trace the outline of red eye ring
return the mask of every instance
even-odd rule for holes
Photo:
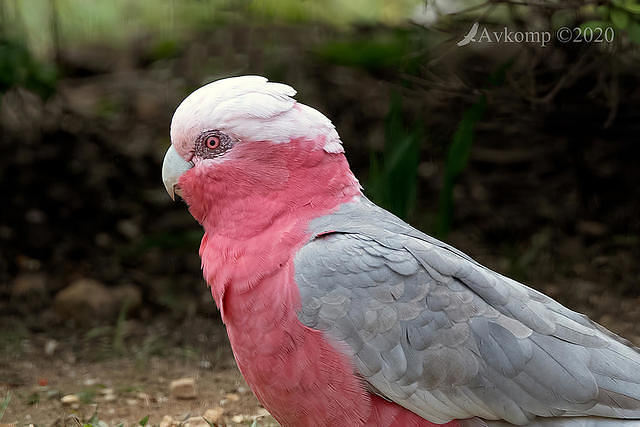
[[[220,138],[217,136],[211,135],[206,138],[205,143],[206,147],[210,149],[217,149],[220,145]]]

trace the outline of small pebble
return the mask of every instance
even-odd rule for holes
[[[49,339],[45,344],[44,349],[45,354],[48,356],[52,356],[57,348],[58,347],[58,343],[57,341],[53,339]]]
[[[264,408],[259,408],[257,412],[256,417],[264,417],[270,415],[270,413]]]
[[[179,399],[195,399],[196,397],[195,380],[192,378],[183,378],[172,381],[170,385],[170,392],[173,397]]]
[[[77,395],[73,394],[69,394],[62,397],[61,400],[62,404],[66,405],[70,405],[79,403],[79,398]]]
[[[217,407],[215,408],[209,409],[203,414],[203,418],[213,423],[218,423],[224,413],[224,409],[221,407]]]
[[[181,427],[209,427],[209,425],[202,417],[198,416],[199,417],[191,417],[187,419],[184,423],[180,424]]]
[[[162,419],[159,425],[159,427],[171,427],[174,425],[174,421],[172,417],[168,415],[165,415]]]
[[[225,395],[225,398],[229,400],[229,401],[236,402],[240,400],[240,398],[238,394],[233,393],[229,393]]]

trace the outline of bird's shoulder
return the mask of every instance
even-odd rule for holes
[[[636,384],[640,382],[640,374],[628,374],[640,369],[640,358],[636,349],[583,315],[570,310],[543,294],[484,267],[460,251],[417,230],[365,199],[361,199],[342,206],[337,212],[316,220],[310,227],[312,238],[295,255],[295,279],[300,291],[302,304],[298,317],[306,325],[326,332],[332,339],[346,343],[357,370],[378,393],[436,422],[475,416],[491,419],[502,418],[521,424],[535,416],[554,416],[570,414],[614,415],[623,411],[640,411],[640,386],[623,409],[611,404],[611,393],[620,393],[620,388],[607,383],[607,378],[615,377]]]

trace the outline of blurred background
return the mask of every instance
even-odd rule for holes
[[[59,425],[131,423],[196,426],[204,413],[217,424],[274,424],[247,389],[235,367],[217,310],[201,276],[198,249],[202,231],[181,202],[172,204],[159,178],[172,112],[188,93],[207,82],[232,75],[260,74],[298,89],[297,99],[320,110],[332,120],[342,137],[348,158],[367,195],[417,227],[456,246],[493,269],[534,287],[640,344],[640,3],[636,0],[555,1],[309,0],[162,0],[143,2],[132,0],[2,0],[0,8],[0,423]],[[519,39],[516,33],[548,31],[551,36],[547,44]],[[196,384],[193,394],[181,395],[170,383],[179,377]],[[477,21],[475,41],[458,46]],[[562,27],[569,28],[570,42],[555,36]],[[492,33],[510,33],[498,42]]]

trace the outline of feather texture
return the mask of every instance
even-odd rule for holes
[[[440,422],[477,416],[490,420],[502,419],[522,426],[540,417],[598,416],[640,419],[640,351],[582,315],[569,310],[545,295],[485,268],[457,250],[416,230],[364,198],[342,205],[338,212],[315,220],[309,228],[315,237],[298,252],[295,259],[296,278],[302,302],[298,317],[304,325],[324,332],[335,341],[346,343],[357,370],[381,395],[434,422]]]
[[[175,111],[171,126],[171,135],[172,143],[177,152],[186,159],[191,160],[194,139],[204,130],[220,130],[242,141],[267,141],[271,143],[288,143],[292,140],[305,140],[309,143],[317,144],[328,153],[343,153],[342,144],[335,128],[329,119],[313,108],[297,103],[293,98],[297,91],[285,84],[269,82],[266,78],[259,76],[244,76],[215,81],[200,88],[188,96]]]
[[[205,228],[201,249],[203,272],[225,324],[238,366],[259,400],[284,425],[335,425],[428,426],[446,422],[448,427],[517,424],[539,426],[586,426],[637,425],[640,417],[640,356],[638,350],[611,332],[536,291],[485,268],[461,252],[418,231],[364,198],[345,158],[339,136],[330,121],[318,111],[294,101],[295,89],[255,75],[215,81],[195,91],[178,107],[171,124],[171,141],[184,166],[168,188],[178,187],[192,214]],[[203,158],[195,153],[195,140],[205,130],[220,130],[237,142],[220,158]]]

